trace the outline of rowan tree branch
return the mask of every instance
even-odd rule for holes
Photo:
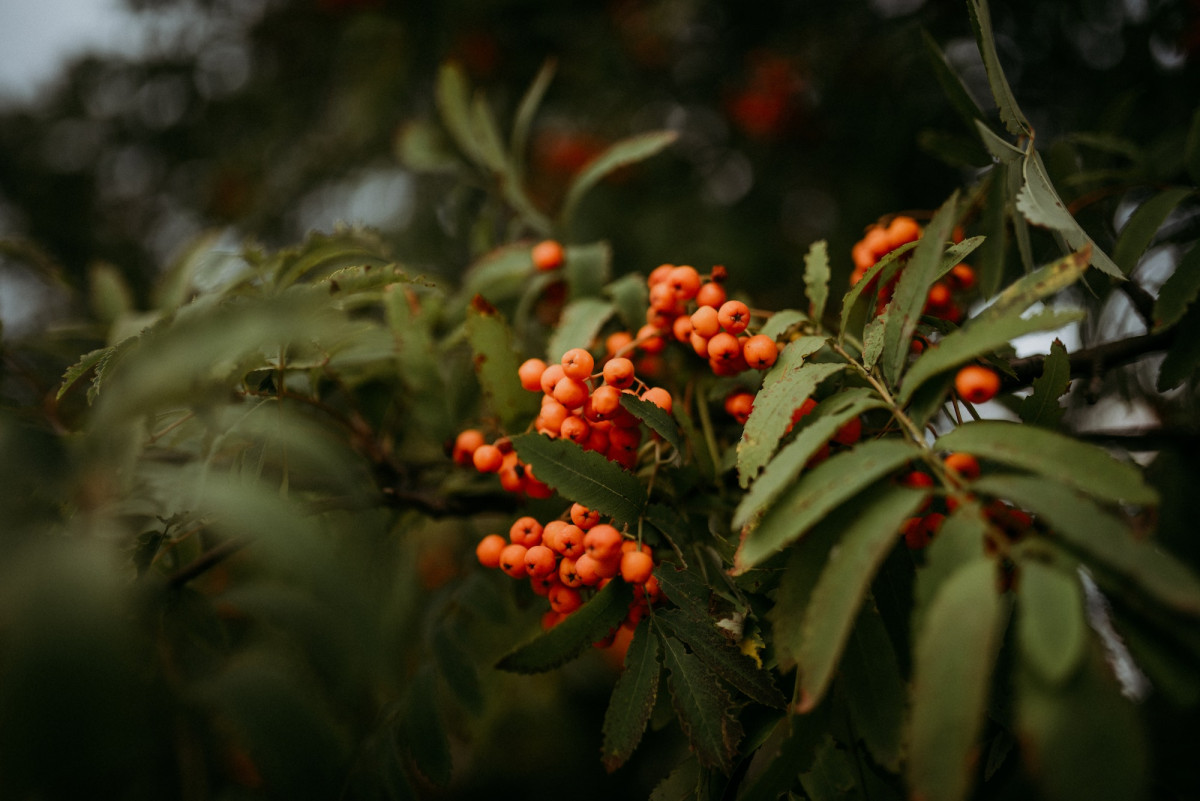
[[[1071,377],[1102,377],[1107,370],[1133,362],[1147,355],[1168,350],[1174,342],[1176,335],[1175,328],[1162,331],[1126,338],[1078,350],[1069,355]],[[1029,386],[1042,373],[1046,355],[1039,354],[1014,360],[1009,364],[1017,378],[1002,376],[1002,388],[1007,391]]]

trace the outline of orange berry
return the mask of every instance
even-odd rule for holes
[[[539,385],[544,394],[548,395],[552,395],[555,387],[560,380],[566,376],[561,363],[547,366],[540,378]]]
[[[711,306],[700,306],[691,316],[692,330],[694,334],[707,338],[711,338],[721,330],[721,324],[719,320],[719,312]]]
[[[578,590],[569,586],[560,585],[551,589],[548,595],[552,610],[563,615],[569,614],[579,608],[582,604],[582,596]]]
[[[677,266],[668,274],[666,283],[671,287],[678,298],[685,300],[689,300],[696,297],[702,281],[697,271],[692,266]]]
[[[950,288],[941,281],[932,285],[929,289],[926,304],[926,308],[932,311],[940,311],[945,309],[952,303],[952,294]]]
[[[722,304],[718,312],[718,318],[721,326],[730,334],[739,334],[748,327],[750,320],[750,312],[745,303],[737,300],[730,300]]]
[[[621,389],[607,384],[596,389],[591,396],[591,407],[596,417],[602,420],[611,418],[623,409],[620,405]]]
[[[583,406],[589,395],[588,386],[581,380],[569,376],[565,376],[556,383],[552,393],[554,398],[568,409],[577,409]]]
[[[891,220],[886,230],[887,240],[892,250],[902,245],[919,239],[921,232],[920,226],[913,218],[899,214]]]
[[[733,362],[742,352],[741,345],[735,336],[726,332],[720,332],[708,340],[708,359],[718,362]]]
[[[758,334],[748,339],[742,351],[748,365],[755,369],[767,369],[774,364],[778,356],[778,348],[774,340],[765,334]]]
[[[1000,379],[994,370],[980,365],[969,365],[959,370],[955,379],[955,388],[960,397],[972,404],[988,402],[997,394],[1000,388]]]
[[[540,431],[556,437],[560,434],[562,425],[569,416],[569,412],[565,405],[552,398],[549,403],[544,403],[535,421],[535,427]]]
[[[725,289],[718,283],[713,282],[709,282],[702,285],[697,293],[695,298],[696,302],[699,306],[719,307],[726,301],[727,297]]]
[[[643,584],[650,576],[654,566],[652,557],[644,551],[629,551],[621,554],[620,565],[620,572],[622,577],[627,583],[636,584]]]
[[[515,464],[510,466],[505,466],[500,469],[498,474],[502,488],[506,491],[513,493],[519,493],[524,491],[524,469]]]
[[[666,282],[671,272],[675,267],[675,265],[669,264],[662,264],[652,270],[647,279],[647,286],[654,286]]]
[[[907,487],[914,488],[928,488],[934,486],[934,480],[929,474],[918,471],[911,471],[901,478],[901,484]]]
[[[620,331],[609,335],[605,340],[605,348],[607,357],[613,357],[628,346],[634,339],[633,335],[627,331]]]
[[[567,616],[552,609],[551,609],[543,613],[540,622],[541,628],[545,631],[549,631],[560,623]]]
[[[862,429],[861,419],[856,416],[843,425],[834,436],[833,440],[844,445],[852,445],[858,442],[861,437]]]
[[[620,532],[610,524],[599,524],[585,533],[584,540],[584,547],[587,555],[598,561],[603,561],[611,558],[619,554],[623,538]]]
[[[554,493],[554,489],[548,485],[540,481],[535,478],[531,469],[527,465],[524,470],[521,487],[523,492],[531,498],[540,499],[545,499],[551,497]]]
[[[476,429],[466,429],[458,434],[455,440],[452,457],[457,464],[465,466],[472,463],[472,458],[475,451],[486,442],[483,433]]]
[[[948,277],[957,289],[963,291],[969,290],[974,287],[976,280],[975,271],[968,265],[963,262],[953,267]]]
[[[681,315],[673,320],[671,327],[672,333],[676,340],[680,342],[689,342],[693,331],[691,317],[688,315]]]
[[[874,254],[877,260],[891,251],[893,247],[885,230],[878,226],[873,226],[866,234],[863,238],[864,247]]]
[[[532,358],[522,363],[518,369],[518,374],[522,387],[530,391],[541,391],[541,378],[546,369],[546,363],[540,359]]]
[[[576,568],[577,559],[570,557],[564,556],[559,560],[558,575],[561,585],[576,588],[584,585],[578,574]]]
[[[527,549],[524,558],[524,562],[527,574],[534,579],[546,577],[555,573],[557,569],[557,556],[547,545],[539,544]]]
[[[861,240],[852,247],[851,256],[856,269],[857,278],[852,277],[851,281],[851,285],[856,284],[867,270],[875,264],[876,260],[875,255],[865,241]]]
[[[561,267],[565,260],[565,251],[561,244],[554,240],[545,240],[535,245],[531,250],[531,259],[536,269],[540,271],[550,271]]]
[[[912,550],[919,550],[924,548],[929,544],[930,540],[929,533],[924,524],[924,519],[920,517],[914,517],[906,520],[902,527],[901,532],[907,547]]]
[[[667,390],[660,387],[651,387],[641,394],[641,399],[652,403],[662,409],[669,414],[671,413],[673,404],[671,395]]]
[[[735,391],[727,396],[724,401],[724,409],[729,414],[739,423],[744,425],[748,419],[752,410],[755,396],[751,393],[746,391]]]
[[[600,567],[600,563],[588,554],[584,553],[575,559],[574,568],[575,575],[581,584],[587,586],[594,586],[600,581],[602,577],[599,572]]]
[[[583,381],[590,377],[594,369],[594,358],[589,351],[583,348],[572,348],[562,356],[561,363],[565,376],[579,381]]]
[[[585,532],[599,523],[600,515],[598,511],[590,509],[578,503],[574,503],[570,510],[571,522]]]
[[[695,353],[702,358],[708,358],[709,339],[693,331],[689,336],[689,341]]]
[[[980,476],[981,470],[979,463],[971,454],[960,452],[949,453],[945,458],[944,463],[946,468],[953,471],[969,482]]]
[[[564,556],[574,558],[584,553],[584,543],[585,531],[574,523],[569,524],[564,522],[563,526],[559,529],[556,540],[557,546],[556,550]]]
[[[528,549],[523,545],[512,543],[501,549],[499,567],[508,575],[515,578],[522,578],[527,576],[527,570],[524,559]]]
[[[494,445],[483,444],[479,446],[474,452],[472,456],[472,461],[474,466],[479,472],[490,473],[498,472],[503,464],[504,454]]]
[[[578,416],[569,416],[562,422],[559,433],[562,437],[581,445],[587,441],[590,435],[590,426],[586,420]]]
[[[660,329],[648,324],[641,327],[637,333],[636,339],[639,347],[644,353],[651,354],[661,353],[667,344],[661,335]]]
[[[516,520],[511,526],[509,532],[510,542],[530,547],[542,543],[544,532],[543,526],[534,518],[530,516],[524,516]]]
[[[624,357],[617,357],[610,359],[603,367],[603,377],[606,384],[622,389],[632,386],[635,380],[635,368],[632,361]]]
[[[509,543],[500,534],[488,534],[477,544],[475,553],[480,564],[488,568],[497,568],[500,563],[501,552]]]
[[[649,291],[648,296],[649,307],[654,310],[666,312],[675,310],[678,304],[679,299],[673,287],[668,282],[663,282],[652,286]]]

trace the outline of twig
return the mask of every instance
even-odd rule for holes
[[[202,554],[190,563],[180,568],[170,575],[167,580],[168,586],[174,589],[181,587],[234,554],[246,545],[246,541],[234,538],[223,542]]]
[[[1176,332],[1174,328],[1114,341],[1079,350],[1069,355],[1070,371],[1073,377],[1087,376],[1094,378],[1109,369],[1133,362],[1147,355],[1168,350],[1175,341]],[[1039,354],[1015,360],[1009,364],[1017,378],[1002,376],[1003,390],[1011,390],[1029,386],[1042,372],[1046,355]]]

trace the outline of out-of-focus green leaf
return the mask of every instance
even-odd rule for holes
[[[1020,646],[1023,662],[1047,684],[1060,685],[1070,679],[1080,664],[1085,652],[1087,635],[1082,593],[1078,580],[1036,560],[1020,560],[1017,584],[1017,641]]]
[[[894,384],[898,384],[909,353],[911,341],[926,302],[929,288],[935,281],[946,246],[958,216],[958,195],[956,191],[939,209],[919,240],[911,258],[902,271],[888,307],[888,320],[884,333],[884,344],[880,364],[883,374]]]
[[[760,668],[717,629],[711,616],[694,616],[682,610],[669,610],[656,613],[655,622],[671,636],[684,642],[705,665],[740,692],[759,703],[781,709],[785,704],[784,698],[775,685],[770,672]]]
[[[993,666],[1001,639],[1004,609],[995,586],[996,565],[990,560],[975,560],[961,567],[943,583],[932,602],[922,629],[916,638],[908,779],[911,794],[934,801],[960,801],[968,797],[980,752],[980,741],[992,680]]]
[[[466,323],[466,333],[472,349],[474,369],[490,406],[507,430],[520,430],[537,411],[537,399],[522,387],[517,373],[520,362],[512,343],[512,334],[502,315],[481,296],[477,296],[469,308]]]
[[[442,129],[434,123],[420,120],[411,120],[401,127],[394,141],[394,153],[399,162],[407,168],[421,172],[451,173],[464,167],[461,157],[457,155]]]
[[[565,248],[565,258],[563,269],[569,292],[569,300],[598,296],[611,277],[612,267],[612,249],[608,242],[602,241],[584,245],[573,245]]]
[[[643,619],[635,631],[624,661],[624,668],[614,687],[604,719],[602,757],[606,769],[611,772],[625,763],[635,750],[643,735],[657,696],[661,669],[659,663],[659,639],[650,629],[649,619]]]
[[[833,551],[814,589],[803,620],[804,634],[797,657],[800,670],[798,712],[809,712],[820,702],[831,683],[870,585],[884,560],[897,543],[904,520],[913,515],[928,498],[928,492],[889,485],[864,499],[858,514]]]
[[[643,400],[627,393],[622,393],[620,400],[621,406],[642,421],[669,444],[678,451],[682,451],[683,445],[675,420],[668,412],[651,402]]]
[[[1005,168],[999,164],[988,172],[989,186],[981,222],[987,238],[982,246],[976,265],[980,293],[985,299],[993,297],[999,289],[1004,277],[1009,240],[1007,222],[1012,216],[1013,210],[1006,184]]]
[[[842,801],[864,798],[863,791],[858,781],[859,772],[853,762],[853,757],[837,744],[830,734],[826,734],[816,749],[812,766],[800,776],[800,782],[807,798],[813,801]]]
[[[904,748],[903,739],[907,708],[908,688],[899,666],[893,643],[873,599],[869,597],[860,610],[841,660],[838,679],[856,730],[877,762],[893,772],[899,772]]]
[[[1060,475],[1058,481],[1044,477],[1005,475],[988,475],[973,482],[973,489],[980,493],[1010,500],[1028,509],[1044,519],[1056,534],[1078,551],[1089,556],[1134,584],[1145,594],[1174,610],[1193,617],[1200,617],[1200,579],[1182,563],[1150,543],[1136,539],[1126,523],[1065,486]]]
[[[990,305],[979,313],[976,319],[985,321],[1007,317],[1015,310],[1023,311],[1038,301],[1050,296],[1075,283],[1083,274],[1089,263],[1087,253],[1082,251],[1067,255],[1024,276],[1002,291]]]
[[[1087,313],[1081,309],[1056,310],[1048,309],[1025,319],[1015,310],[1005,317],[976,318],[968,322],[964,327],[945,336],[933,347],[926,349],[907,372],[897,398],[901,404],[906,403],[920,385],[934,375],[959,366],[1005,345],[1015,338],[1039,331],[1053,331],[1084,318]]]
[[[594,643],[606,637],[626,616],[633,597],[631,586],[622,580],[612,580],[582,606],[548,631],[504,656],[497,664],[498,669],[519,673],[537,673],[552,670],[582,654]]]
[[[454,423],[450,418],[449,410],[445,402],[446,386],[438,362],[438,355],[431,329],[433,321],[428,319],[432,315],[421,306],[418,296],[407,292],[405,287],[393,286],[384,291],[384,306],[394,345],[396,366],[401,380],[413,400],[409,408],[423,430],[429,431],[437,442],[454,435]]]
[[[850,522],[853,516],[843,507],[837,510],[816,526],[810,534],[802,539],[792,548],[781,577],[774,604],[767,615],[772,624],[772,638],[780,668],[788,670],[796,665],[803,642],[804,629],[800,622],[804,620],[812,595],[832,549],[841,537],[841,524]]]
[[[762,388],[757,393],[752,411],[743,429],[742,437],[737,449],[739,480],[743,487],[747,487],[771,457],[791,423],[791,415],[812,393],[823,380],[847,366],[839,363],[814,363],[807,361],[808,357],[818,352],[826,343],[825,337],[809,336],[797,339],[783,348],[776,363],[764,376]]]
[[[1119,267],[1092,240],[1070,213],[1054,188],[1039,154],[1032,150],[1023,165],[1024,182],[1016,201],[1018,210],[1032,224],[1049,228],[1061,234],[1068,247],[1075,251],[1086,251],[1089,255],[1091,264],[1107,274],[1117,278],[1124,277]]]
[[[69,389],[82,377],[103,360],[108,359],[116,346],[111,346],[94,350],[84,355],[64,373],[61,384],[56,394],[56,400],[60,400]]]
[[[1139,205],[1130,217],[1121,231],[1113,251],[1113,260],[1124,274],[1129,275],[1152,242],[1159,229],[1174,209],[1196,190],[1186,187],[1174,187],[1160,192]]]
[[[1046,684],[1028,667],[1016,670],[1016,732],[1024,764],[1036,787],[1047,801],[1067,801],[1084,798],[1100,801],[1136,801],[1147,797],[1149,771],[1146,734],[1137,707],[1123,696],[1096,644],[1088,648],[1083,668],[1067,686]]]
[[[1071,379],[1069,357],[1060,339],[1056,338],[1051,346],[1050,352],[1044,362],[1042,375],[1032,381],[1032,393],[1023,399],[1017,412],[1024,423],[1056,429],[1065,411],[1058,399],[1068,391]]]
[[[664,635],[661,639],[664,664],[668,671],[668,682],[674,706],[684,733],[702,764],[718,768],[727,774],[731,769],[734,755],[743,735],[742,725],[734,715],[732,700],[716,675],[695,656],[688,653],[682,642]]]
[[[534,79],[523,95],[514,116],[510,146],[509,161],[514,165],[523,165],[530,132],[532,128],[533,121],[556,71],[557,61],[552,58],[546,58]]]
[[[134,302],[131,290],[118,268],[110,263],[99,262],[90,266],[88,271],[89,303],[99,321],[110,324],[127,315],[134,309]]]
[[[469,88],[465,74],[459,63],[447,62],[440,67],[435,86],[435,99],[442,121],[458,146],[467,156],[479,160],[479,146],[475,139],[471,116]]]
[[[564,226],[571,220],[578,205],[587,192],[609,174],[621,168],[652,157],[673,143],[679,135],[673,131],[658,131],[633,136],[616,142],[589,162],[575,177],[568,189],[561,216]]]
[[[810,769],[814,760],[819,727],[826,722],[812,715],[802,717],[789,715],[780,720],[769,738],[754,756],[754,761],[747,772],[747,776],[738,794],[739,801],[778,801],[796,784],[799,774]],[[755,769],[758,762],[765,765],[760,771]]]
[[[763,472],[742,498],[733,516],[732,523],[735,528],[741,528],[777,499],[782,492],[793,483],[819,448],[831,439],[845,423],[871,409],[882,408],[886,405],[875,393],[865,388],[851,388],[838,393],[821,402],[803,421],[807,423],[797,434],[794,440],[784,447],[767,465]]]
[[[1167,279],[1161,288],[1155,302],[1153,314],[1155,330],[1161,330],[1179,322],[1187,310],[1200,294],[1200,243],[1194,243],[1181,258],[1175,270]]]
[[[532,466],[539,480],[548,484],[566,498],[611,517],[620,525],[635,524],[646,503],[645,491],[641,483],[634,475],[597,453],[584,450],[573,442],[560,439],[553,439],[541,434],[528,433],[513,437],[512,442],[522,460]]]
[[[599,331],[614,312],[613,303],[594,297],[585,297],[570,302],[564,308],[557,327],[548,344],[547,357],[547,364],[557,364],[566,351],[578,347],[589,349],[593,344]]]
[[[851,450],[835,455],[805,474],[769,508],[758,524],[746,533],[735,556],[735,572],[744,572],[803,535],[833,509],[854,497],[880,479],[909,461],[919,457],[916,447],[901,439],[881,439],[860,444]]]
[[[925,565],[917,572],[914,592],[912,630],[919,633],[933,600],[942,585],[964,565],[984,558],[984,542],[988,532],[988,525],[977,502],[971,501],[962,503],[946,518],[930,545],[926,549]]]
[[[535,272],[530,253],[530,242],[522,242],[503,246],[491,251],[473,263],[463,277],[463,296],[469,299],[480,294],[491,303],[495,304],[520,296]]]
[[[873,288],[879,285],[885,285],[900,267],[900,259],[918,246],[919,240],[899,246],[877,261],[858,282],[852,285],[843,298],[839,328],[839,342],[844,341],[845,336],[849,334],[857,336],[857,332],[851,330],[852,319],[859,320],[862,312],[873,312],[874,306],[875,291],[868,291],[869,287]]]
[[[424,664],[416,673],[408,685],[404,712],[398,719],[401,741],[413,764],[425,779],[439,787],[445,787],[451,779],[453,762],[449,741],[437,702],[436,681],[432,664]]]
[[[937,80],[951,106],[968,127],[973,126],[977,120],[982,120],[984,115],[978,104],[947,60],[940,46],[927,30],[922,30],[922,38],[926,53]]]
[[[1193,303],[1177,325],[1174,342],[1161,364],[1156,383],[1157,388],[1161,393],[1171,390],[1192,379],[1200,365],[1200,304]]]
[[[1031,131],[1030,127],[1014,96],[1001,65],[991,24],[990,11],[986,0],[972,0],[968,4],[968,9],[993,96],[999,110],[1001,119],[1009,133],[1015,136],[1029,136]]]
[[[937,450],[966,452],[978,458],[996,461],[1041,475],[1052,482],[1060,482],[1098,498],[1111,501],[1150,505],[1157,503],[1157,493],[1145,481],[1140,470],[1136,466],[1118,461],[1101,448],[1042,428],[1004,421],[982,420],[965,424],[940,437],[934,444]]]
[[[431,648],[437,671],[463,707],[473,714],[478,715],[483,711],[485,702],[477,671],[470,654],[461,645],[447,621],[436,627],[431,638]]]
[[[811,245],[805,257],[805,271],[804,275],[807,295],[809,300],[809,317],[819,322],[823,317],[828,294],[828,288],[830,273],[827,246],[825,240],[819,240]]]
[[[666,778],[656,785],[650,796],[650,801],[707,801],[707,793],[702,790],[703,772],[695,754],[687,755],[682,762],[674,768]]]
[[[648,304],[648,293],[645,278],[637,274],[627,274],[608,285],[606,292],[612,301],[618,316],[629,331],[636,332],[643,325]]]

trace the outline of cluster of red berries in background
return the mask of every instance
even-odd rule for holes
[[[542,621],[543,628],[551,628],[582,605],[588,593],[598,589],[617,577],[634,587],[634,597],[623,625],[631,630],[652,605],[663,601],[662,591],[653,572],[655,565],[651,548],[623,535],[615,526],[602,522],[597,512],[575,503],[563,518],[542,523],[530,516],[522,516],[512,523],[507,537],[494,533],[486,535],[476,546],[476,556],[483,567],[496,568],[515,579],[528,579],[535,593],[548,599],[550,606]]]

